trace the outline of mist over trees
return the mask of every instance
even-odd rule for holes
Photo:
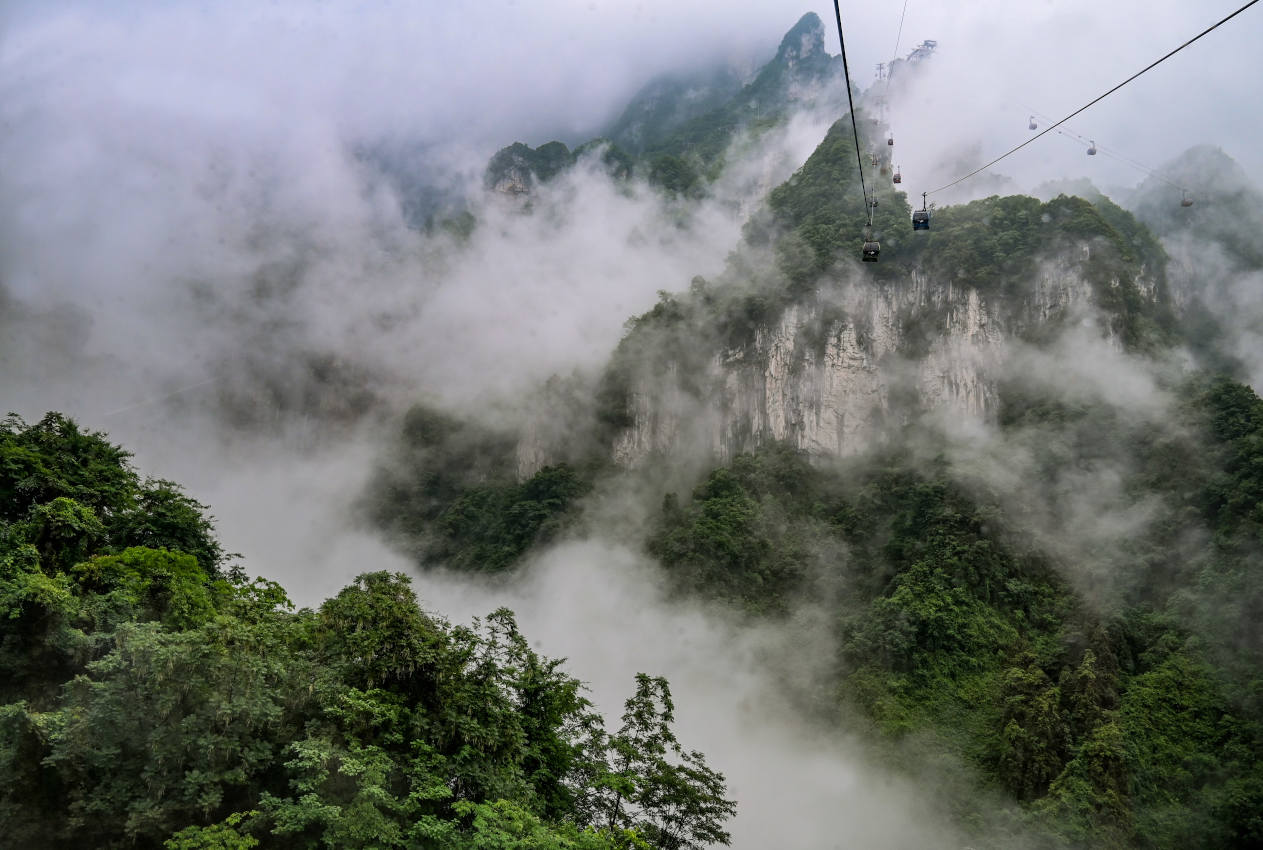
[[[934,211],[929,233],[910,232],[910,184],[890,181],[889,120],[922,179],[980,165],[994,139],[962,138],[944,91],[965,91],[999,114],[957,46],[937,66],[902,63],[888,103],[857,87],[857,141],[820,17],[806,13],[757,67],[723,60],[655,77],[623,107],[567,122],[537,115],[488,144],[430,138],[399,116],[410,109],[366,99],[344,115],[317,72],[257,103],[293,102],[277,149],[243,104],[215,99],[201,130],[105,135],[82,172],[44,200],[36,150],[78,151],[67,116],[22,98],[0,109],[17,130],[0,148],[30,168],[5,169],[0,204],[0,364],[22,407],[55,395],[77,412],[0,423],[0,847],[698,849],[707,847],[1236,848],[1263,847],[1263,538],[1263,312],[1262,196],[1243,168],[1215,145],[1194,146],[1131,191],[1073,175],[1015,195],[1025,175],[987,174]],[[132,466],[152,446],[222,474],[217,500]],[[270,559],[216,529],[245,516],[283,551]],[[870,197],[881,262],[858,261]],[[487,615],[460,625],[425,607],[440,599]],[[141,117],[170,116],[146,100],[105,74]],[[628,680],[612,703],[588,682],[616,671]],[[577,109],[593,100],[586,75],[566,80]],[[688,658],[669,679],[636,658]],[[1003,66],[1015,80],[1040,63],[1023,55]],[[234,144],[209,128],[255,126]],[[95,430],[130,431],[128,449]],[[101,107],[112,128],[133,113]],[[1083,70],[1060,63],[1067,91]],[[1187,208],[1175,183],[1197,187]]]
[[[296,610],[280,586],[226,563],[204,508],[167,481],[141,481],[124,449],[54,413],[33,426],[11,417],[0,432],[0,484],[5,512],[0,530],[0,765],[6,780],[0,795],[5,847],[409,847],[698,848],[729,840],[723,825],[735,811],[721,776],[698,751],[685,751],[672,732],[673,703],[666,679],[641,675],[618,730],[608,734],[578,681],[530,648],[509,610],[501,609],[468,627],[452,625],[421,610],[406,575],[367,572],[316,610]]]
[[[1207,187],[1192,216],[1154,180],[1120,206],[1104,194],[990,197],[937,210],[931,232],[918,240],[906,234],[907,197],[882,186],[875,227],[894,251],[860,280],[847,258],[863,222],[850,126],[835,123],[806,163],[755,207],[721,275],[660,296],[657,306],[632,320],[593,392],[587,416],[564,413],[571,445],[544,442],[544,464],[521,470],[522,446],[540,451],[537,436],[510,439],[446,420],[441,440],[405,428],[367,492],[369,514],[424,566],[523,570],[558,537],[586,535],[620,489],[638,492],[644,519],[608,533],[627,537],[660,566],[675,598],[722,604],[756,622],[788,623],[823,604],[831,617],[832,667],[802,709],[837,734],[862,734],[878,761],[953,778],[940,796],[975,846],[1104,847],[1257,847],[1263,780],[1253,755],[1263,744],[1256,620],[1263,615],[1252,454],[1262,405],[1223,330],[1234,318],[1207,305],[1262,267],[1240,236],[1245,222],[1263,222],[1247,180],[1220,154],[1198,149],[1170,169],[1175,178]],[[831,291],[836,281],[889,293],[916,281],[966,289],[1003,322],[1013,359],[993,364],[986,436],[976,445],[885,357],[893,382],[863,444],[834,458],[796,442],[728,431],[717,452],[706,418],[730,403],[733,363],[799,356],[805,372],[852,327],[861,351],[881,363],[871,318]],[[959,307],[941,293],[897,313],[898,358],[925,361],[953,335]],[[677,442],[654,446],[632,469],[609,464],[626,434],[656,428],[666,418]],[[1100,384],[1080,383],[1057,358],[1090,358],[1103,338]],[[1224,266],[1198,274],[1188,239],[1228,252]],[[1081,284],[1086,310],[1047,294],[1059,276]],[[786,321],[799,321],[790,351],[768,348],[766,341]],[[1113,396],[1109,381],[1139,379],[1138,396]],[[688,185],[700,187],[705,154],[679,151],[698,170]],[[436,421],[441,412],[418,406],[408,422]],[[691,474],[670,474],[667,465],[692,460]],[[450,485],[448,497],[419,504]]]

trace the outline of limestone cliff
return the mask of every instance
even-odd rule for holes
[[[937,281],[921,271],[898,283],[880,283],[854,278],[821,291],[814,300],[791,304],[774,323],[756,330],[749,344],[723,348],[706,360],[704,374],[681,379],[687,365],[673,362],[646,367],[627,383],[626,422],[613,439],[612,456],[620,465],[635,466],[654,455],[703,450],[725,459],[767,440],[786,441],[813,453],[843,455],[862,448],[881,423],[925,409],[987,417],[995,412],[1000,368],[1014,345],[1057,322],[1094,321],[1095,287],[1083,273],[1083,261],[1063,258],[1041,262],[1020,296],[985,295],[969,284]],[[1100,332],[1121,348],[1120,335],[1105,323]],[[1156,288],[1142,282],[1137,290],[1156,298]]]

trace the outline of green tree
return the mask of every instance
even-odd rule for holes
[[[667,680],[641,673],[636,676],[636,693],[626,701],[621,729],[610,738],[608,767],[597,784],[601,790],[600,811],[606,829],[633,829],[659,850],[698,850],[710,844],[728,844],[731,836],[722,826],[736,811],[736,802],[724,798],[726,788],[723,776],[709,768],[700,752],[683,750],[672,731],[674,708]]]

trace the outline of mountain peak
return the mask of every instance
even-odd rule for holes
[[[825,54],[823,22],[815,12],[808,12],[789,30],[783,38],[774,61],[792,64],[799,60],[819,54]]]

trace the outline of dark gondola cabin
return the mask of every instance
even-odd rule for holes
[[[862,262],[877,262],[879,257],[880,249],[880,243],[876,241],[864,241],[862,249]]]
[[[1034,130],[1038,129],[1038,125],[1035,119],[1032,115],[1029,120],[1029,130],[1035,131]]]
[[[893,176],[893,184],[901,184],[902,181],[901,174],[897,169]]]
[[[1089,147],[1087,151],[1087,155],[1092,156],[1097,155],[1097,149],[1094,141],[1090,141]]]
[[[925,230],[930,230],[930,215],[929,210],[917,210],[912,212],[912,223],[914,231]]]

